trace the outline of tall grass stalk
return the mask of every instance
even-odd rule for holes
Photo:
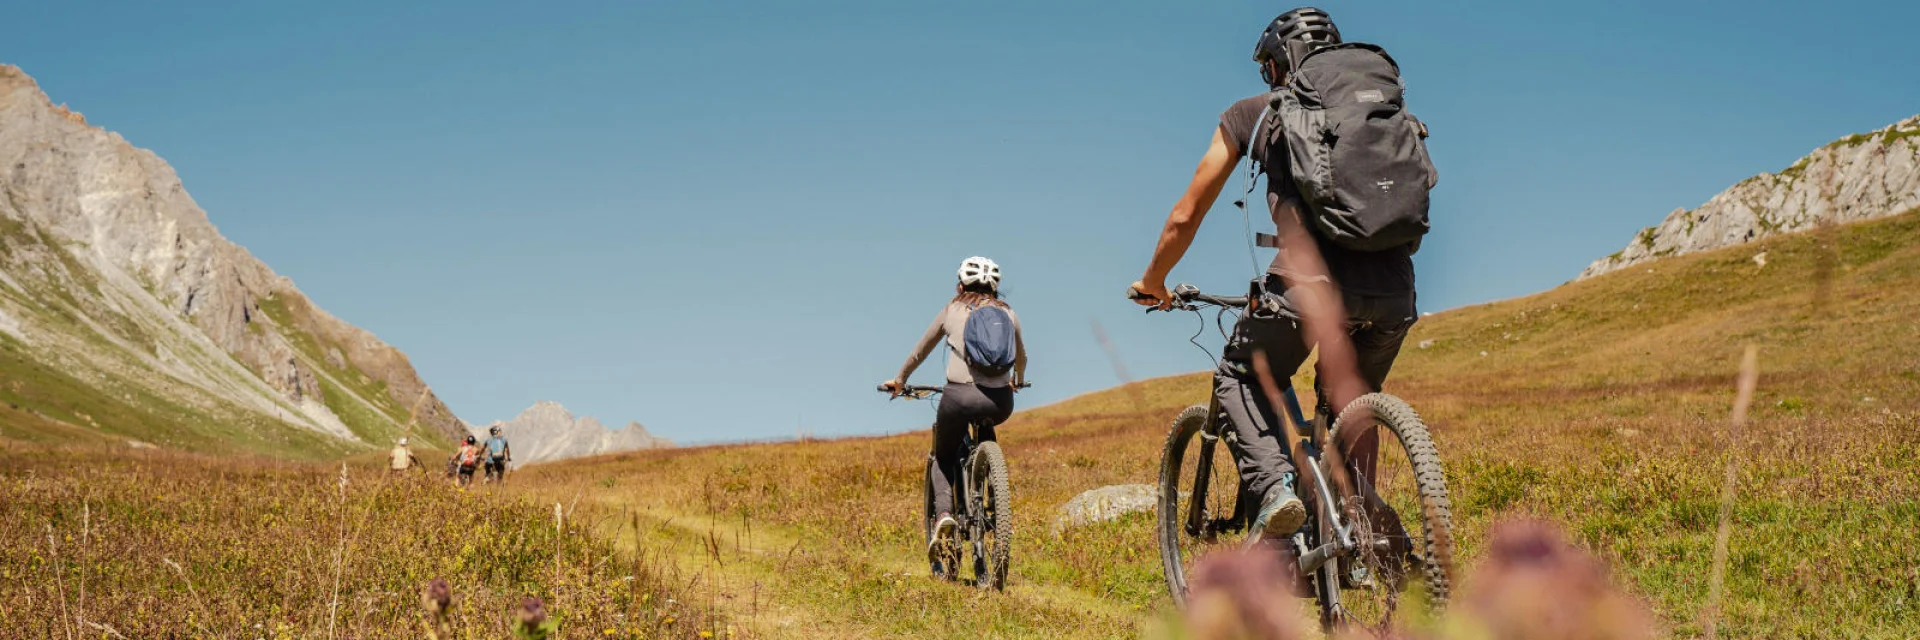
[[[90,566],[91,558],[90,500],[83,498],[81,550],[80,562],[82,567]],[[82,571],[78,578],[79,587],[78,612],[77,620],[81,626],[85,626],[87,622],[87,572]]]
[[[57,538],[53,527],[50,522],[46,528],[50,551],[54,562],[56,592],[59,598],[61,613],[61,628],[66,638],[72,640],[73,632],[70,626],[71,622],[71,614],[68,608],[68,599],[64,588],[65,574],[65,565],[61,555]]]
[[[1741,437],[1757,382],[1757,346],[1748,345],[1743,356],[1737,386],[1738,390],[1728,437],[1729,454],[1723,482],[1717,534],[1716,533],[1709,597],[1703,612],[1705,616],[1705,636],[1710,639],[1717,638],[1718,622],[1723,594],[1732,516],[1741,451]]]
[[[339,600],[339,592],[341,575],[344,564],[347,541],[346,491],[348,482],[348,470],[347,465],[343,460],[338,483],[339,491],[338,511],[340,527],[339,543],[336,548],[335,560],[329,609],[328,635],[330,639],[335,637]]]
[[[199,596],[190,577],[186,573],[181,565],[170,558],[163,557],[162,561],[178,574],[188,589],[190,598],[200,613],[201,619],[197,620],[194,626],[200,629],[204,635],[206,631],[205,623],[212,620],[211,614]]]

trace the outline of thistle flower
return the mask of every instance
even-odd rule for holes
[[[522,602],[520,606],[515,612],[515,622],[512,627],[515,638],[526,640],[543,640],[555,631],[556,627],[555,621],[549,619],[542,600],[538,597],[528,596]]]

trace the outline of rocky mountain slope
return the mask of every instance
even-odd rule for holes
[[[0,437],[52,441],[127,440],[188,449],[320,456],[390,442],[418,409],[418,431],[432,440],[450,440],[461,432],[458,422],[418,376],[403,353],[320,309],[289,281],[219,233],[165,161],[52,102],[20,68],[0,64],[0,402]]]
[[[1842,223],[1894,215],[1920,205],[1920,116],[1915,116],[1874,132],[1849,136],[1820,148],[1779,173],[1757,175],[1733,186],[1694,210],[1676,209],[1660,224],[1643,230],[1624,250],[1591,263],[1578,277],[1583,279],[1659,258],[1734,245],[1777,234],[1807,229],[1825,222]]]
[[[577,418],[558,402],[539,401],[511,420],[489,424],[500,427],[513,448],[515,466],[547,461],[644,449],[673,447],[672,441],[651,435],[640,423],[631,422],[619,430],[609,429],[592,416]],[[487,438],[488,427],[479,427],[474,432],[482,439]]]

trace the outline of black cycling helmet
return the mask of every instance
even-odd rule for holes
[[[1274,19],[1262,33],[1256,44],[1252,59],[1261,64],[1262,78],[1271,86],[1278,86],[1282,79],[1271,74],[1266,63],[1271,60],[1280,64],[1282,77],[1293,59],[1288,50],[1289,43],[1297,41],[1308,47],[1343,42],[1339,30],[1325,11],[1312,7],[1300,7],[1284,13]],[[1304,48],[1299,53],[1304,53],[1308,49]]]
[[[499,435],[501,432],[501,426],[495,425],[490,427],[490,431],[489,431],[491,435]]]
[[[465,444],[476,444],[477,440],[475,436],[471,435],[467,435],[465,439]]]

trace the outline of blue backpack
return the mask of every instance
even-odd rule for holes
[[[1008,312],[998,305],[987,304],[971,309],[965,323],[963,339],[966,358],[971,367],[989,376],[1001,376],[1012,370],[1017,357],[1017,348],[1014,323]]]

